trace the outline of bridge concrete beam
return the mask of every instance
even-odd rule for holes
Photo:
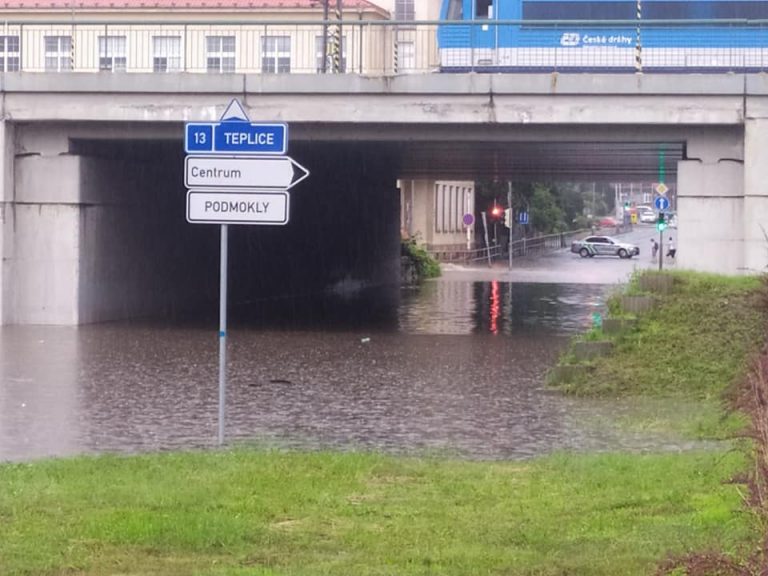
[[[732,124],[742,122],[745,84],[743,76],[707,78],[652,75],[641,79],[617,75],[424,75],[370,78],[353,75],[230,75],[213,76],[189,73],[168,75],[146,74],[10,74],[0,83],[5,117],[18,121],[43,120],[158,122],[217,121],[229,97],[238,96],[253,113],[251,117],[294,122],[360,122],[389,123],[394,116],[401,122],[491,124],[558,124],[562,123],[627,124]],[[313,107],[306,106],[306,97],[313,97]],[[600,97],[601,106],[593,106],[595,96]]]

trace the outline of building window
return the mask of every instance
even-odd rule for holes
[[[316,36],[315,39],[316,65],[316,72],[321,73],[323,70],[323,36]],[[346,36],[341,38],[341,52],[339,62],[340,68],[338,72],[346,72],[347,61],[346,46]],[[327,47],[328,53],[326,63],[326,71],[333,71],[332,55],[334,54],[333,39],[329,36],[327,43]]]
[[[0,71],[20,71],[20,47],[19,36],[0,36]]]
[[[126,71],[126,51],[127,43],[126,36],[99,36],[99,69],[104,71],[121,72]]]
[[[262,39],[262,73],[290,73],[291,69],[291,40],[289,36],[264,36]]]
[[[397,62],[396,71],[412,70],[416,68],[415,47],[414,41],[400,41],[397,45]]]
[[[72,69],[72,40],[71,36],[44,36],[45,67],[45,71],[50,72],[58,72]]]
[[[207,56],[207,71],[210,73],[231,73],[235,71],[235,36],[209,36],[206,38]]]
[[[155,36],[152,38],[153,44],[153,72],[177,72],[181,70],[181,38],[178,36]]]
[[[415,20],[414,0],[396,0],[395,9],[395,19],[399,21],[411,21]]]

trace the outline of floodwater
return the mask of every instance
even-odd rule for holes
[[[585,284],[521,284],[470,280],[428,283],[420,289],[400,292],[385,311],[364,300],[337,306],[298,306],[294,303],[272,302],[247,310],[234,307],[230,314],[226,430],[227,442],[252,442],[262,446],[377,450],[398,454],[440,454],[473,459],[523,458],[559,450],[680,449],[679,443],[630,433],[610,424],[624,408],[611,402],[567,398],[544,387],[544,377],[571,335],[589,326],[594,311],[602,311],[608,287]],[[9,326],[0,328],[0,461],[103,452],[133,452],[216,446],[218,426],[218,329],[216,317],[207,320],[115,323],[75,327],[37,327]]]

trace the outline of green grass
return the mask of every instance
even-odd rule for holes
[[[219,452],[88,458],[0,466],[0,572],[4,575],[296,575],[474,575],[624,575],[653,573],[655,565],[668,555],[711,548],[739,555],[756,538],[752,518],[742,510],[738,485],[724,482],[745,466],[745,456],[735,450],[652,455],[561,455],[520,463],[464,462],[440,459],[398,459],[373,454],[297,453],[236,450]]]
[[[765,307],[759,305],[762,287],[761,281],[753,277],[730,277],[693,273],[674,273],[674,291],[660,299],[660,304],[653,311],[639,315],[638,330],[619,339],[614,355],[594,360],[594,371],[587,380],[563,388],[567,391],[584,395],[647,395],[688,398],[719,401],[730,385],[745,375],[749,357],[757,351],[763,339],[766,319]],[[629,286],[628,293],[639,294],[637,278]],[[618,298],[608,304],[612,311],[616,311]]]

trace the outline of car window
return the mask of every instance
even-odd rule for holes
[[[601,238],[597,237],[589,237],[585,239],[585,242],[590,243],[599,243],[601,242]]]

